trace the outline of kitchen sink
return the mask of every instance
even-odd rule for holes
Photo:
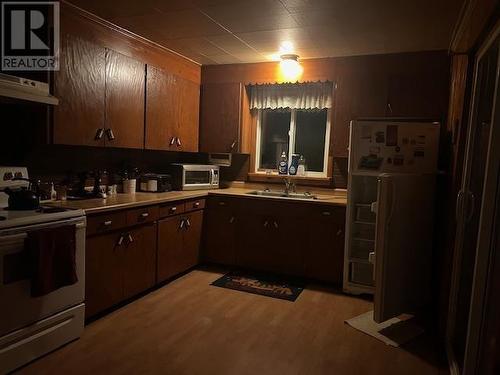
[[[311,193],[286,193],[282,191],[260,190],[257,190],[249,192],[247,194],[256,196],[271,197],[289,198],[294,199],[298,199],[313,200],[318,198],[314,195],[309,194]]]

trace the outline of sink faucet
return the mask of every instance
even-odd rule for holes
[[[290,192],[295,193],[296,189],[295,184],[291,179],[287,177],[288,178],[284,178],[285,189],[284,192],[285,195],[289,195]]]

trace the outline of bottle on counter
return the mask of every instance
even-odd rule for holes
[[[50,196],[50,200],[54,201],[57,200],[57,193],[55,189],[54,183],[52,181],[51,185]]]
[[[306,161],[303,155],[301,155],[299,159],[297,171],[297,175],[303,177],[307,176],[306,175]]]
[[[280,160],[278,166],[278,173],[281,175],[287,175],[288,173],[288,162],[287,157],[285,151],[283,151],[281,155]]]
[[[299,154],[293,154],[289,169],[288,171],[290,175],[296,175],[297,173],[298,166],[299,162]]]

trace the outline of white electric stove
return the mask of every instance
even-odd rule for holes
[[[40,209],[17,211],[8,209],[8,196],[4,191],[5,187],[16,189],[27,188],[27,182],[11,180],[16,177],[28,178],[27,169],[18,167],[0,167],[0,307],[0,373],[7,373],[79,337],[83,331],[85,306],[84,301],[85,277],[85,237],[86,219],[83,210],[76,210],[46,207],[42,205]],[[60,288],[40,297],[31,297],[31,283],[28,266],[23,260],[25,256],[24,242],[30,232],[42,229],[50,229],[70,225],[75,225],[75,254],[77,283]]]

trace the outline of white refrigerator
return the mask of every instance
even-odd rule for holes
[[[374,293],[374,320],[379,323],[404,313],[412,313],[429,301],[430,293],[435,186],[440,124],[435,122],[421,122],[379,119],[351,121],[350,129],[348,180],[348,198],[343,288],[345,292],[353,294]]]

